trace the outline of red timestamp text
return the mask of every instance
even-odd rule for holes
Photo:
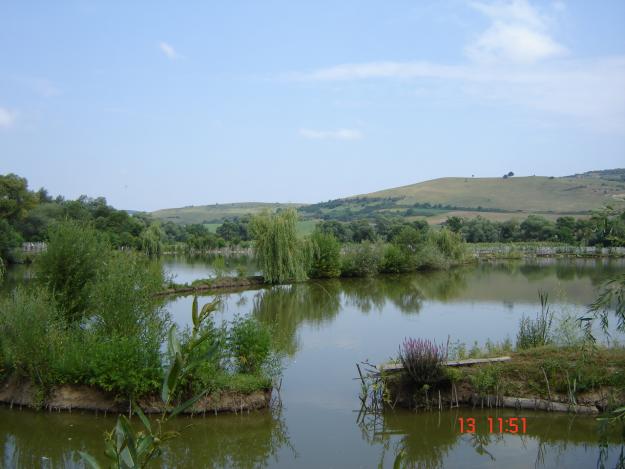
[[[459,416],[458,420],[460,433],[475,433],[479,430],[484,432],[495,433],[525,434],[527,431],[527,419],[524,417],[487,417],[485,420],[479,421],[472,417],[463,418]]]

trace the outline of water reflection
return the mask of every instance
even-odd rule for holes
[[[617,428],[612,428],[608,433],[600,434],[595,418],[537,412],[524,413],[528,423],[527,434],[488,433],[487,417],[521,417],[512,410],[482,410],[460,409],[453,411],[412,413],[404,411],[389,412],[377,417],[370,416],[360,423],[363,439],[370,445],[378,445],[381,449],[378,467],[388,467],[401,460],[401,467],[414,468],[477,467],[588,467],[603,464],[607,467],[616,467],[624,447]],[[478,424],[476,433],[460,434],[458,417],[473,417]],[[596,452],[601,440],[606,444],[603,453]],[[573,462],[565,465],[564,459]]]
[[[175,419],[168,428],[180,432],[182,436],[168,444],[161,459],[161,467],[174,468],[205,467],[230,467],[245,468],[264,467],[276,460],[281,449],[295,455],[295,451],[289,439],[287,427],[279,409],[272,410],[240,415],[226,415]],[[76,451],[88,451],[104,464],[103,451],[103,434],[114,426],[116,420],[112,417],[97,416],[93,414],[41,413],[0,408],[0,466],[6,468],[82,468],[83,464]]]

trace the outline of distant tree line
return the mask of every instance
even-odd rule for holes
[[[125,248],[143,251],[151,255],[158,255],[166,244],[183,243],[190,249],[204,250],[218,248],[251,240],[248,230],[250,219],[246,217],[227,220],[213,233],[202,224],[179,225],[169,221],[162,223],[141,212],[130,214],[126,211],[116,209],[108,204],[104,197],[93,198],[83,195],[75,200],[67,200],[61,196],[52,197],[44,187],[34,192],[28,188],[28,180],[15,174],[0,175],[0,259],[9,263],[19,261],[19,248],[23,242],[36,242],[48,240],[50,229],[60,221],[71,220],[89,224],[105,236],[110,245],[117,249]]]
[[[608,207],[594,212],[588,219],[577,219],[571,216],[558,217],[555,222],[538,215],[531,215],[521,222],[515,219],[500,222],[488,220],[480,216],[470,219],[455,216],[448,218],[444,225],[452,231],[461,235],[465,241],[472,243],[485,242],[544,241],[553,241],[577,245],[596,246],[625,246],[625,210],[617,210]]]

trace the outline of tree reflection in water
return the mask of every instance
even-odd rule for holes
[[[379,445],[381,449],[378,467],[388,467],[398,463],[398,467],[432,469],[447,467],[451,454],[463,455],[467,448],[471,448],[474,455],[484,459],[480,464],[496,466],[504,462],[497,460],[498,448],[515,445],[512,439],[516,439],[519,450],[514,457],[521,462],[533,461],[535,467],[550,467],[562,456],[575,449],[598,453],[597,467],[623,467],[624,442],[617,428],[601,434],[596,419],[589,417],[548,413],[529,413],[528,433],[514,435],[508,434],[488,433],[487,416],[493,416],[493,412],[469,409],[460,409],[452,411],[416,413],[407,411],[387,411],[380,415],[368,415],[358,423],[364,440],[370,445]],[[459,434],[458,420],[460,416],[465,418],[470,416],[476,418],[478,433]],[[518,415],[509,410],[499,410],[496,415],[505,418]]]

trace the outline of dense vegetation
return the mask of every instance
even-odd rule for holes
[[[491,221],[479,216],[473,219],[468,219],[454,216],[447,219],[445,225],[451,230],[462,235],[463,239],[470,243],[491,242],[540,241],[556,241],[574,245],[601,246],[605,247],[625,245],[625,210],[616,210],[609,207],[595,212],[587,219],[576,219],[571,216],[558,217],[555,222],[536,215],[531,215],[521,222],[514,219],[502,222]]]
[[[171,321],[154,294],[164,287],[162,266],[142,253],[115,250],[107,237],[90,224],[74,221],[65,221],[54,225],[50,231],[47,251],[36,259],[37,280],[27,287],[19,287],[0,301],[0,374],[6,376],[11,374],[31,381],[40,391],[42,401],[53,386],[65,383],[87,384],[110,392],[124,401],[156,393],[162,380],[166,363],[161,350]],[[204,358],[180,390],[181,396],[201,389],[212,391],[226,389],[248,391],[270,387],[271,335],[267,329],[250,317],[237,319],[231,324],[216,325],[211,317],[207,317],[200,332],[207,338],[193,353]],[[192,338],[188,331],[182,331],[177,339],[185,348]]]
[[[386,242],[379,239],[375,229],[367,222],[354,222],[346,226],[338,222],[326,222],[318,224],[313,235],[302,239],[297,237],[296,228],[297,213],[290,209],[280,213],[257,216],[252,220],[252,233],[256,242],[255,249],[260,268],[266,281],[273,283],[304,280],[308,278],[363,277],[384,273],[400,273],[429,268],[440,268],[463,262],[465,255],[465,245],[459,236],[446,229],[432,230],[424,222],[388,224],[384,228]]]
[[[172,247],[181,246],[187,250],[208,250],[248,241],[250,237],[248,232],[249,216],[244,216],[225,221],[214,233],[202,224],[179,225],[172,222],[161,223],[144,213],[138,212],[131,214],[123,210],[118,210],[110,206],[103,197],[91,198],[84,195],[75,200],[66,200],[61,195],[53,199],[44,188],[34,191],[29,190],[27,180],[14,174],[0,175],[0,260],[0,264],[22,261],[22,254],[19,248],[23,242],[35,242],[48,241],[54,230],[55,224],[67,220],[90,224],[101,234],[100,238],[114,248],[141,250],[150,255],[157,255]]]

